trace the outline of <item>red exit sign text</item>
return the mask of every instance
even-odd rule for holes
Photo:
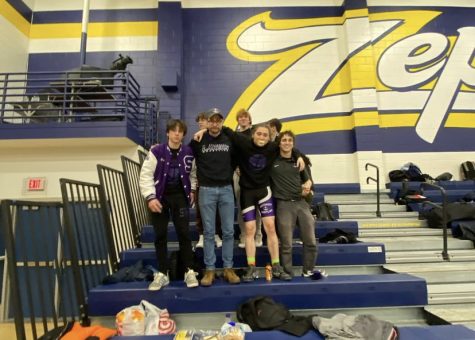
[[[27,191],[43,191],[45,190],[46,182],[46,178],[42,177],[39,177],[35,178],[28,178],[26,182],[26,187]]]

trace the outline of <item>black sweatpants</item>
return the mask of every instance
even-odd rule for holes
[[[180,255],[185,269],[193,267],[193,255],[189,227],[189,205],[185,196],[181,193],[175,193],[161,199],[161,203],[163,207],[161,213],[151,213],[153,227],[155,234],[155,242],[154,242],[158,264],[158,270],[166,275],[169,270],[167,242],[168,230],[168,224],[171,216],[178,238]]]

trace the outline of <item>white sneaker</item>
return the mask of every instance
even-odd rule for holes
[[[215,234],[215,243],[217,248],[221,248],[222,246],[222,241],[218,234]]]
[[[318,270],[308,271],[304,271],[302,274],[303,277],[311,277],[316,280],[328,277],[328,275],[324,270],[320,270],[316,269]]]
[[[184,276],[184,282],[185,282],[187,287],[190,288],[197,287],[199,284],[198,279],[197,281],[196,275],[199,274],[195,272],[191,269],[188,269]]]
[[[240,238],[240,240],[238,244],[238,247],[241,248],[245,248],[245,238]]]
[[[169,280],[168,276],[160,272],[156,272],[158,273],[154,273],[154,278],[152,282],[150,284],[148,288],[149,290],[153,291],[157,291],[166,286],[169,284]]]
[[[195,248],[203,248],[204,240],[204,236],[202,233],[200,236],[199,234],[199,239],[196,245],[195,244]]]

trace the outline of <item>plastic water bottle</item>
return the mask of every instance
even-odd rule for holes
[[[226,313],[225,315],[225,319],[224,324],[228,324],[232,322],[231,313]]]

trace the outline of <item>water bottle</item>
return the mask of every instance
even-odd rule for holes
[[[265,277],[267,282],[271,282],[272,280],[272,268],[270,264],[267,264],[265,268]]]
[[[227,325],[225,324],[230,324],[232,322],[231,313],[226,313],[225,315],[225,319],[224,324]]]

